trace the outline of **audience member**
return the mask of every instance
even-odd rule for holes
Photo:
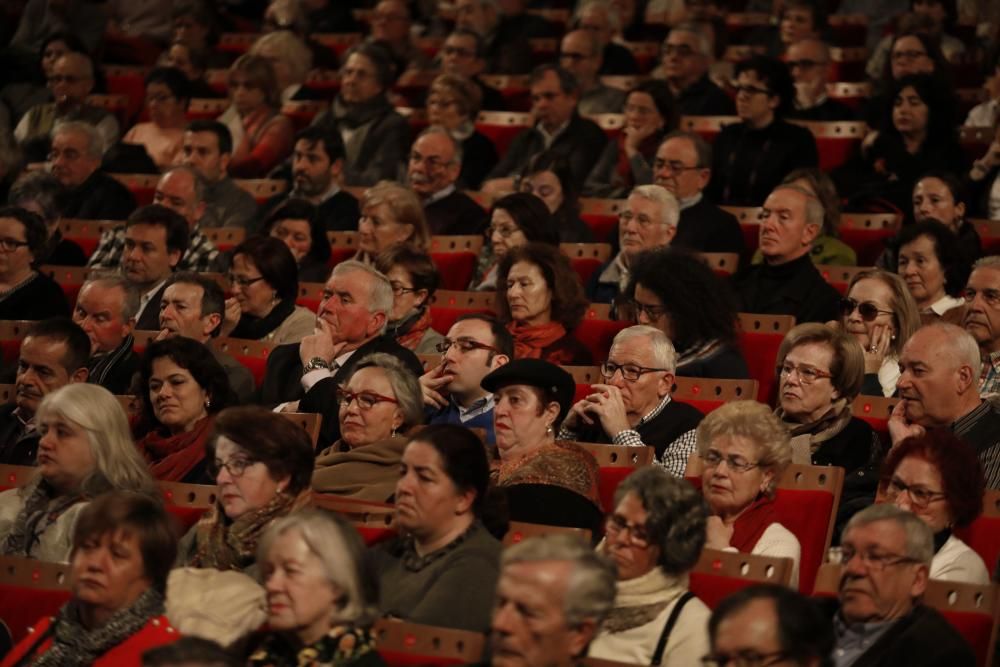
[[[98,275],[88,278],[81,288],[73,312],[72,319],[87,335],[90,340],[90,357],[88,363],[88,382],[100,385],[115,394],[122,395],[131,393],[133,379],[139,368],[139,357],[134,351],[135,340],[133,335],[139,303],[139,294],[126,278],[116,274]]]
[[[579,189],[576,185],[569,162],[565,157],[549,152],[543,152],[536,155],[530,160],[521,176],[518,184],[520,192],[534,195],[543,201],[552,216],[552,223],[558,232],[559,243],[590,243],[594,241],[593,232],[580,218]]]
[[[51,4],[38,0],[29,0],[25,5],[15,32],[10,42],[11,46],[38,54],[46,37],[54,31],[67,31],[75,35],[89,51],[96,49],[105,31],[106,15],[102,12],[94,12],[92,8],[83,3],[73,2]]]
[[[391,248],[378,256],[376,266],[390,281],[394,297],[393,308],[387,324],[387,333],[395,338],[400,345],[419,354],[433,354],[444,337],[432,327],[430,304],[440,282],[439,272],[428,255],[404,245]]]
[[[371,29],[368,41],[384,49],[392,60],[397,77],[405,72],[415,72],[428,69],[429,65],[428,59],[419,46],[415,44],[411,36],[412,22],[408,3],[403,0],[380,0],[374,7],[369,20]]]
[[[441,74],[431,83],[426,101],[427,116],[430,124],[444,129],[461,148],[460,170],[458,180],[461,186],[468,189],[478,189],[490,169],[498,160],[496,148],[491,140],[476,129],[474,125],[481,107],[486,105],[485,99],[475,87],[475,79],[471,80],[457,74]]]
[[[1000,120],[1000,50],[994,50],[993,54],[983,64],[984,79],[982,87],[984,94],[979,98],[984,100],[970,110],[963,124],[965,126],[974,127],[995,128],[998,120]]]
[[[896,34],[909,32],[923,34],[938,47],[944,60],[950,62],[958,62],[965,53],[966,47],[962,40],[944,31],[954,29],[958,17],[958,3],[951,0],[910,0],[909,7],[910,13],[901,15]],[[900,51],[893,48],[900,39],[894,39],[894,34],[886,34],[873,50],[866,66],[866,72],[870,78],[877,80],[891,60],[907,59],[907,56],[899,56]],[[909,59],[920,58],[919,54]]]
[[[441,48],[440,57],[441,70],[445,75],[460,76],[468,79],[478,88],[481,108],[488,111],[506,111],[506,104],[500,91],[484,82],[480,75],[484,74],[488,65],[486,57],[484,40],[477,31],[457,26],[446,38]],[[478,187],[478,183],[468,183],[469,187]],[[470,114],[474,118],[476,114]]]
[[[828,174],[817,167],[791,170],[783,180],[781,184],[798,186],[809,192],[818,199],[823,208],[823,225],[820,235],[813,240],[810,255],[812,262],[817,265],[858,266],[856,251],[838,238],[838,231],[841,221],[841,202],[836,186]],[[754,264],[763,261],[763,254],[758,250],[753,259]]]
[[[497,274],[500,263],[511,250],[531,242],[546,243],[556,247],[559,243],[559,232],[551,215],[543,200],[536,196],[523,193],[517,193],[498,198],[490,209],[490,225],[487,229],[489,245],[480,255],[475,274],[470,285],[470,290],[481,291],[492,291],[498,289]]]
[[[609,113],[620,113],[625,100],[623,90],[602,83],[598,74],[603,65],[603,48],[596,35],[586,29],[576,29],[566,34],[561,40],[558,57],[559,65],[576,78],[579,88],[579,100],[577,108],[580,113],[586,115]]]
[[[381,181],[374,186],[365,190],[361,200],[361,215],[358,226],[358,250],[354,259],[370,264],[374,263],[378,255],[392,248],[404,245],[421,252],[430,251],[430,232],[423,206],[415,193],[400,184],[390,181]]]
[[[829,97],[828,85],[831,81],[831,61],[830,48],[827,43],[816,37],[808,37],[796,41],[787,45],[787,65],[793,78],[795,89],[794,107],[786,114],[789,119],[826,122],[835,121],[853,121],[856,117],[856,113],[844,103]],[[795,9],[786,9],[786,13],[795,11]]]
[[[191,96],[188,79],[180,70],[172,68],[154,68],[145,78],[145,108],[150,120],[138,123],[131,128],[122,139],[124,143],[142,145],[154,163],[161,171],[180,163],[182,156],[182,148],[185,129],[187,122],[185,114]]]
[[[158,62],[160,66],[178,69],[184,74],[187,80],[188,92],[191,98],[214,99],[225,97],[206,81],[205,77],[208,66],[209,54],[202,49],[185,43],[181,41],[173,41],[161,54]]]
[[[410,150],[407,172],[407,181],[410,188],[420,199],[423,206],[429,232],[433,235],[475,235],[481,233],[486,223],[486,217],[482,208],[468,196],[456,189],[464,160],[462,146],[445,127],[432,125],[420,133]]]
[[[531,68],[531,49],[528,40],[531,35],[508,22],[501,26],[500,4],[495,0],[455,0],[455,16],[456,28],[467,30],[478,34],[483,46],[483,58],[486,63],[485,71],[492,74],[527,74]]]
[[[65,316],[69,310],[65,295],[59,285],[48,276],[36,269],[36,259],[45,248],[48,238],[46,223],[38,214],[17,206],[0,206],[0,282],[0,320],[42,320],[50,317]]]
[[[979,390],[981,395],[1000,392],[1000,258],[993,256],[977,260],[962,295],[967,303],[963,326],[973,337],[979,345],[983,367],[979,380]]]
[[[47,86],[48,78],[54,74],[54,63],[68,52],[86,53],[87,49],[76,35],[71,32],[58,30],[48,34],[41,43],[36,63],[42,78],[9,83],[0,88],[0,126],[9,132],[32,107],[52,101],[52,90]]]
[[[322,99],[311,90],[303,85],[313,65],[313,56],[306,42],[290,30],[278,30],[261,35],[250,48],[248,53],[265,59],[270,63],[275,75],[275,80],[281,103],[305,100]]]
[[[241,663],[237,657],[214,641],[194,636],[183,636],[173,643],[153,648],[142,652],[141,667],[241,667]]]
[[[67,190],[62,216],[69,218],[103,220],[124,220],[136,209],[136,202],[131,192],[123,185],[100,168],[104,150],[101,137],[93,126],[81,121],[64,121],[53,127],[51,148],[47,156],[49,170]]]
[[[810,39],[817,40],[828,31],[828,24],[825,6],[815,0],[790,0],[775,11],[777,15],[777,29],[773,31],[771,38],[767,43],[767,54],[776,57],[786,56],[791,60],[791,48],[802,41]]]
[[[910,26],[903,26],[893,34],[889,58],[881,71],[874,72],[871,78],[875,85],[874,94],[870,95],[863,109],[863,120],[871,127],[878,127],[887,107],[891,106],[893,98],[892,89],[899,80],[907,75],[924,74],[932,75],[943,83],[948,79],[950,69],[940,49],[939,43],[924,32],[914,29],[911,16]]]
[[[912,194],[912,205],[913,219],[918,223],[933,220],[941,222],[957,237],[960,251],[970,265],[982,255],[982,246],[980,237],[974,226],[965,219],[969,204],[967,190],[961,180],[952,172],[934,169],[924,174],[915,182]]]
[[[36,464],[40,436],[37,415],[41,401],[49,394],[70,383],[84,383],[87,379],[87,362],[91,346],[85,333],[67,318],[55,318],[35,323],[28,329],[20,347],[16,370],[13,400],[0,407],[0,464],[30,466]]]
[[[709,78],[709,69],[714,59],[713,46],[713,37],[709,32],[708,24],[703,22],[683,22],[673,27],[663,44],[661,55],[664,74],[676,102],[679,115],[688,116],[729,116],[735,113],[734,101]]]
[[[42,217],[46,226],[47,240],[34,258],[36,265],[49,264],[59,266],[82,266],[86,264],[86,257],[78,244],[63,237],[59,225],[62,219],[62,210],[66,191],[56,177],[43,171],[28,173],[17,179],[10,189],[7,200],[10,205],[28,210]]]
[[[638,73],[638,65],[631,51],[621,44],[614,42],[613,37],[621,31],[621,16],[616,5],[608,0],[582,0],[576,7],[572,24],[575,29],[587,31],[597,43],[597,48],[601,50],[601,60],[600,75],[634,75]]]
[[[228,170],[232,155],[232,137],[227,127],[218,121],[210,120],[196,120],[188,125],[183,138],[183,164],[194,169],[205,183],[203,198],[205,209],[199,224],[204,229],[222,227],[246,227],[256,214],[257,207],[253,197],[229,177]]]
[[[965,313],[964,302],[960,295],[969,274],[969,265],[959,249],[957,238],[941,221],[931,220],[904,227],[897,238],[899,246],[897,272],[904,280],[918,307],[922,322],[927,323],[942,320],[955,324],[961,324]]]
[[[262,231],[267,235],[283,242],[288,248],[296,262],[299,282],[312,283],[324,282],[329,274],[329,266],[331,255],[331,247],[326,232],[326,226],[317,207],[304,199],[290,198],[284,200],[269,216]]]

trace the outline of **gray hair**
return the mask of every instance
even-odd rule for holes
[[[714,56],[713,47],[713,36],[708,33],[709,24],[698,21],[685,21],[676,25],[670,32],[680,31],[695,35],[697,39],[697,45],[700,55],[710,59]]]
[[[697,428],[697,450],[700,456],[706,454],[716,439],[726,436],[730,437],[737,436],[751,440],[761,452],[757,463],[761,469],[772,471],[774,475],[768,493],[773,493],[781,474],[791,463],[792,453],[788,429],[766,404],[747,400],[729,402],[710,412],[700,423]]]
[[[55,124],[51,132],[51,138],[54,139],[58,134],[72,133],[83,134],[87,140],[86,152],[91,158],[98,159],[102,157],[104,150],[103,140],[100,135],[95,126],[82,121],[62,121]]]
[[[204,180],[200,175],[193,167],[185,165],[178,165],[171,168],[164,172],[158,181],[162,181],[167,175],[177,172],[188,173],[192,179],[195,198],[195,204],[199,203],[204,201],[205,195],[206,184]]]
[[[418,134],[417,140],[428,135],[440,135],[446,137],[452,145],[454,157],[450,164],[461,164],[463,159],[463,154],[462,143],[456,140],[446,128],[436,125],[430,125]]]
[[[853,515],[844,527],[841,536],[842,542],[850,530],[881,521],[894,521],[905,533],[906,537],[905,556],[929,567],[934,556],[933,534],[929,526],[921,519],[911,512],[902,509],[891,503],[877,503],[869,506]]]
[[[385,315],[386,321],[379,333],[383,334],[393,307],[394,298],[392,289],[389,279],[382,273],[372,266],[356,260],[348,260],[335,265],[330,277],[337,277],[355,271],[361,271],[369,274],[372,278],[370,290],[368,296],[368,310],[370,314],[381,313]]]
[[[579,537],[565,534],[546,534],[527,539],[504,550],[501,556],[501,569],[513,564],[552,561],[569,562],[573,564],[573,570],[567,583],[567,592],[564,604],[564,612],[568,627],[575,627],[587,620],[592,620],[599,626],[613,607],[616,589],[616,568],[609,560],[598,554]]]
[[[26,174],[17,180],[11,188],[8,197],[8,203],[17,206],[24,207],[25,203],[32,202],[38,205],[47,223],[52,223],[60,217],[61,213],[60,199],[65,191],[64,187],[54,175],[44,171],[35,171]]]
[[[698,168],[711,168],[712,164],[712,150],[711,145],[698,134],[694,132],[682,130],[674,130],[665,136],[660,145],[667,141],[674,139],[685,139],[693,144],[696,154]]]
[[[295,531],[313,554],[321,561],[328,580],[334,589],[340,593],[340,598],[331,610],[333,624],[345,623],[368,624],[378,617],[376,585],[373,574],[367,565],[364,545],[355,529],[343,518],[331,512],[311,508],[297,511],[274,521],[267,529],[262,537],[257,550],[257,562],[262,565],[276,539],[286,533]]]
[[[643,337],[649,340],[653,363],[656,367],[665,369],[672,373],[676,371],[676,352],[672,343],[663,331],[655,327],[647,325],[634,325],[621,330],[614,337],[611,348],[632,339]]]
[[[671,227],[677,227],[679,220],[680,213],[679,204],[675,196],[669,191],[661,186],[652,184],[638,186],[632,189],[628,196],[635,195],[661,205],[661,216],[663,223]]]
[[[647,514],[645,528],[653,543],[659,546],[660,551],[658,564],[667,575],[678,576],[686,573],[697,563],[706,540],[706,527],[709,510],[703,496],[686,480],[675,477],[659,466],[645,466],[630,474],[617,488],[615,494],[615,507],[630,492],[641,502]]]
[[[90,274],[81,287],[81,292],[87,285],[94,284],[107,289],[120,289],[123,294],[121,310],[122,321],[127,321],[136,317],[140,307],[140,294],[136,287],[120,274],[107,271],[99,271]]]
[[[974,270],[982,268],[990,268],[1000,270],[1000,255],[989,255],[991,256],[986,256],[979,259],[974,262],[972,268]]]
[[[404,422],[400,430],[406,430],[424,422],[423,398],[422,391],[417,377],[398,357],[385,353],[372,353],[362,358],[354,368],[354,372],[366,368],[379,368],[384,372],[391,386],[399,408],[403,414]]]
[[[958,366],[967,365],[971,368],[973,377],[979,379],[982,369],[982,359],[979,346],[975,339],[968,331],[961,327],[947,322],[939,321],[924,326],[917,331],[933,329],[938,330],[946,340]]]
[[[807,189],[797,185],[791,184],[781,184],[771,191],[776,192],[782,190],[790,190],[803,195],[806,201],[805,212],[806,224],[817,226],[822,231],[824,228],[824,222],[825,210],[821,201],[815,193]]]

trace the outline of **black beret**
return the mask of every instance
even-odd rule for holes
[[[560,367],[542,359],[515,359],[486,375],[481,382],[482,388],[493,393],[505,386],[519,384],[537,387],[552,393],[560,406],[559,422],[563,419],[572,405],[576,387],[573,377]]]

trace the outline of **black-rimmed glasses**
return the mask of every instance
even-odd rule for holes
[[[614,378],[615,373],[620,371],[623,377],[626,381],[633,382],[637,381],[642,375],[652,372],[660,372],[668,370],[661,368],[644,367],[634,364],[619,364],[608,361],[601,365],[601,373],[604,379],[609,381]]]

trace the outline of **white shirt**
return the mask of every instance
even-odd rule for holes
[[[140,306],[138,311],[135,316],[136,322],[140,319],[145,309],[157,292],[165,283],[167,279],[164,279],[158,283],[150,290],[140,296]]]

